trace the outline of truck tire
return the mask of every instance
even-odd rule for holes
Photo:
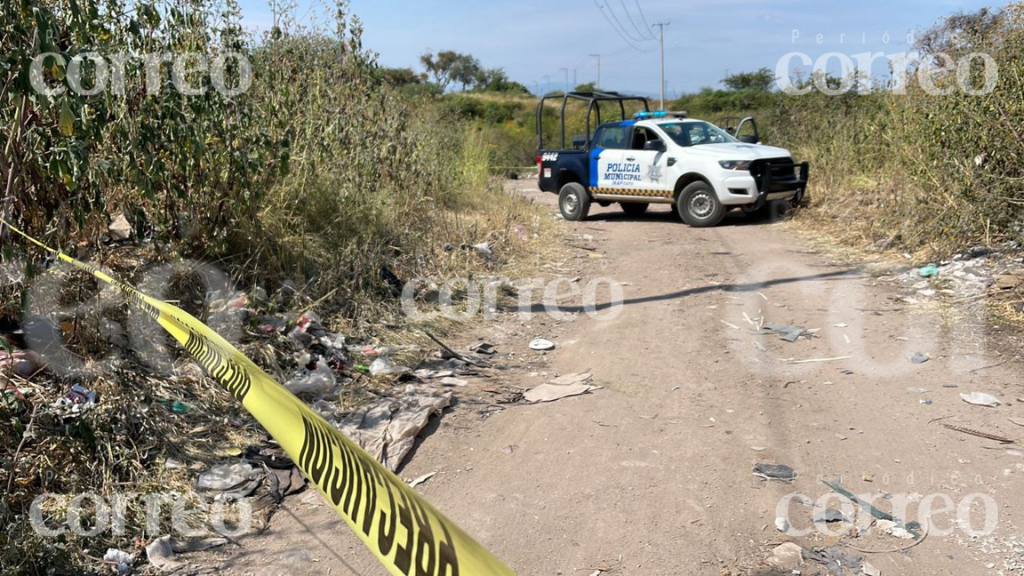
[[[725,216],[726,211],[712,187],[703,181],[697,181],[686,186],[679,195],[677,202],[677,210],[680,216],[689,226],[701,228],[717,226]]]
[[[627,215],[634,216],[639,216],[645,213],[649,207],[649,203],[640,203],[624,202],[619,204],[622,209]]]
[[[560,211],[564,219],[568,221],[581,221],[585,219],[589,213],[591,202],[590,196],[584,187],[580,183],[571,182],[562,187],[559,196],[559,205]]]
[[[756,209],[748,208],[744,208],[743,211],[754,220],[774,223],[784,218],[791,207],[788,201],[782,200],[767,201],[760,207]]]

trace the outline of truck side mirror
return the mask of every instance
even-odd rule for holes
[[[661,140],[653,140],[645,143],[644,148],[645,152],[646,151],[666,152],[666,147],[665,143]]]

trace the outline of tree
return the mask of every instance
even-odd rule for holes
[[[448,50],[439,52],[435,55],[429,52],[421,56],[421,62],[429,74],[433,76],[435,83],[443,90],[447,88],[454,79],[453,73],[460,60],[461,55],[453,51]]]
[[[389,68],[386,67],[378,69],[378,73],[381,79],[386,83],[392,86],[397,87],[412,85],[419,85],[425,83],[427,79],[425,74],[415,72],[412,68]]]
[[[458,82],[462,85],[462,91],[466,91],[467,87],[474,84],[478,76],[483,70],[479,61],[474,57],[470,55],[460,54],[451,70],[451,80]]]
[[[444,90],[453,82],[461,83],[463,92],[473,84],[482,69],[480,62],[474,56],[463,54],[448,50],[439,52],[435,55],[429,52],[421,56],[421,62],[429,74],[433,76],[436,84]]]
[[[594,82],[590,82],[586,83],[580,84],[575,87],[575,92],[593,92],[597,90],[596,86]]]
[[[753,72],[739,73],[725,77],[722,82],[729,90],[736,91],[744,91],[767,92],[771,90],[776,81],[775,73],[766,67]]]
[[[503,69],[499,68],[494,68],[490,69],[481,69],[478,73],[474,81],[474,90],[480,91],[510,93],[516,93],[529,94],[528,88],[522,84],[511,80]]]

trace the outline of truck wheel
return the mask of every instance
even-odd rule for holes
[[[639,203],[625,202],[620,204],[621,208],[627,215],[634,216],[638,216],[644,214],[647,210],[650,204],[646,203]]]
[[[720,223],[726,212],[717,195],[710,185],[702,181],[698,181],[690,184],[683,189],[679,196],[677,203],[677,209],[680,216],[688,225],[695,227],[712,227]]]
[[[775,223],[785,217],[790,208],[789,202],[782,200],[767,201],[760,208],[756,209],[745,208],[743,211],[753,219]]]
[[[580,221],[585,219],[590,211],[591,200],[585,188],[579,183],[571,182],[562,187],[559,196],[559,206],[561,213],[565,220],[570,221]]]

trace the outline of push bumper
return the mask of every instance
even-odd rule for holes
[[[801,163],[766,163],[761,173],[756,179],[758,186],[758,196],[753,206],[755,210],[770,201],[785,199],[792,199],[794,203],[798,203],[803,199],[807,186],[809,170],[809,162]]]

